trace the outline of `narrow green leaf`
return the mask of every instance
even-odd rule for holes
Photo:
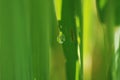
[[[62,31],[65,36],[66,41],[63,43],[63,49],[66,60],[66,70],[67,80],[75,80],[76,62],[78,58],[77,51],[77,37],[76,32],[75,17],[75,1],[71,0],[63,0],[62,3],[62,10],[61,19],[62,27]]]

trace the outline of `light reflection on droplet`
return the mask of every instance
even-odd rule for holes
[[[65,35],[61,32],[60,32],[57,38],[57,42],[60,44],[63,44],[65,41]]]

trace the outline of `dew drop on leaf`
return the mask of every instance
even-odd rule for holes
[[[60,32],[57,38],[57,42],[60,44],[63,44],[65,41],[65,35],[61,32]]]

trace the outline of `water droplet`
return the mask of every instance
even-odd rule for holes
[[[65,35],[61,32],[60,32],[57,38],[57,42],[60,44],[63,44],[65,41]]]

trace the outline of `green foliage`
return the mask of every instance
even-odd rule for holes
[[[66,70],[67,80],[74,80],[75,78],[76,68],[77,54],[77,37],[76,32],[75,17],[74,19],[75,13],[74,15],[75,10],[74,5],[75,7],[75,1],[69,0],[64,0],[62,4],[62,12],[61,16],[62,14],[61,20],[62,30],[65,36],[66,40],[63,44],[63,49],[66,60]]]
[[[114,55],[114,26],[120,25],[120,9],[119,11],[120,4],[120,0],[96,0],[95,5],[94,4],[94,0],[69,0],[55,1],[60,2],[59,6],[62,5],[57,11],[56,3],[54,7],[54,0],[0,0],[0,80],[83,80],[87,79],[92,80],[120,80],[120,48]],[[86,55],[89,55],[88,61],[87,63],[89,67],[86,67]],[[87,73],[85,70],[91,71]],[[117,53],[118,56],[116,58]],[[117,63],[115,60],[117,59]],[[57,68],[56,66],[57,63]]]
[[[49,11],[48,6],[49,8],[51,4],[50,3],[49,5],[47,0],[20,0],[22,1],[16,0],[8,0],[10,1],[4,0],[0,0],[0,80],[43,80],[48,80],[49,78],[49,35],[50,20],[49,15]]]

